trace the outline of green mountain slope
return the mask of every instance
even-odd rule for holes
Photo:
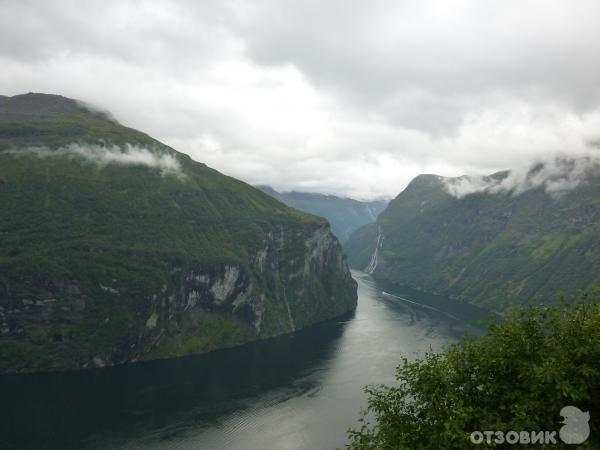
[[[365,224],[373,223],[379,214],[384,210],[389,202],[385,200],[367,201],[359,201],[354,199],[329,195],[293,191],[281,193],[268,186],[256,186],[261,190],[291,207],[327,219],[331,226],[332,231],[342,244],[346,242],[352,233]]]
[[[525,302],[537,296],[554,301],[557,292],[574,292],[600,282],[600,179],[596,173],[587,172],[585,181],[574,188],[556,195],[548,194],[542,185],[519,193],[514,190],[483,190],[459,198],[449,194],[448,185],[462,181],[431,175],[419,175],[388,206],[376,223],[359,229],[345,245],[351,266],[372,271],[375,278],[386,282],[444,295],[500,310],[512,304]],[[508,172],[491,175],[488,180],[504,180]]]
[[[340,246],[324,220],[296,211],[242,182],[223,175],[137,131],[120,125],[106,114],[91,110],[75,101],[58,96],[31,94],[0,98],[0,322],[0,371],[29,371],[87,367],[204,352],[288,332],[350,311],[356,306],[356,290]]]

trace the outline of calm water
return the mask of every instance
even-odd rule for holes
[[[461,337],[467,328],[477,332],[471,325],[484,313],[453,302],[440,302],[439,298],[423,297],[411,292],[394,292],[394,296],[382,292],[367,275],[355,271],[359,294],[358,309],[351,316],[318,325],[295,334],[206,355],[105,369],[27,376],[0,377],[0,448],[67,449],[71,448],[148,449],[322,449],[342,447],[346,441],[346,429],[356,424],[359,411],[367,400],[361,388],[368,383],[393,383],[394,369],[402,355],[410,357],[417,351],[436,349]]]

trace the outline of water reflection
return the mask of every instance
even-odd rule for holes
[[[4,448],[66,449],[70,448],[243,449],[302,449],[343,447],[346,429],[354,425],[365,399],[362,388],[367,383],[393,382],[394,369],[402,356],[411,356],[416,351],[437,348],[460,337],[472,323],[464,317],[478,313],[461,311],[461,303],[422,307],[428,299],[403,292],[385,296],[366,274],[353,273],[359,284],[359,303],[356,313],[347,317],[317,325],[292,335],[200,356],[160,361],[106,369],[0,378],[0,397],[5,405],[0,412],[0,434]]]
[[[9,448],[22,448],[25,442],[28,448],[54,448],[79,447],[84,440],[99,441],[124,439],[129,435],[138,435],[177,423],[179,428],[198,421],[210,422],[230,411],[244,408],[244,399],[256,397],[279,386],[286,386],[284,397],[300,395],[318,387],[321,371],[315,371],[337,351],[339,341],[349,317],[321,324],[295,334],[196,357],[150,362],[120,367],[73,372],[18,376],[7,376],[0,378],[0,397],[4,406],[0,415],[0,434],[5,444],[10,443]],[[286,399],[275,393],[270,394],[279,401]],[[264,402],[275,401],[265,397]],[[305,376],[314,372],[314,377]],[[294,382],[300,377],[302,382]]]

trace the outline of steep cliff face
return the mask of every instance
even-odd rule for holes
[[[103,114],[92,113],[70,100],[53,96],[46,99],[51,105],[41,108],[45,98],[35,95],[33,104],[45,114],[28,115],[27,99],[18,98],[19,111],[0,121],[0,238],[0,373],[95,367],[206,352],[293,331],[351,311],[356,307],[356,290],[340,246],[325,221],[291,209],[255,189],[204,166],[134,130],[124,128]],[[11,108],[1,104],[0,116]]]
[[[252,257],[250,267],[237,264],[197,265],[175,265],[163,262],[168,274],[166,282],[153,291],[142,293],[131,286],[133,280],[104,279],[88,289],[76,277],[67,281],[38,278],[34,275],[4,279],[0,286],[0,351],[4,370],[38,370],[69,368],[98,367],[136,361],[205,352],[294,331],[314,323],[347,313],[356,306],[355,286],[338,243],[324,224],[308,233],[297,231],[288,235],[282,227],[277,234],[267,233],[262,248]],[[304,247],[296,258],[287,259],[285,254],[297,251],[300,244]],[[95,273],[81,274],[94,277]]]

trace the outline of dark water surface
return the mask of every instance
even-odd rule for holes
[[[359,294],[358,309],[351,316],[317,325],[296,334],[205,355],[104,369],[64,373],[0,377],[0,449],[25,449],[241,449],[246,450],[293,449],[333,449],[345,445],[347,427],[355,426],[359,411],[367,401],[361,387],[369,383],[393,383],[394,369],[402,355],[410,357],[417,351],[436,349],[461,337],[468,328],[476,333],[473,309],[456,302],[449,302],[441,307],[439,301],[413,292],[384,293],[364,273],[354,272]]]

